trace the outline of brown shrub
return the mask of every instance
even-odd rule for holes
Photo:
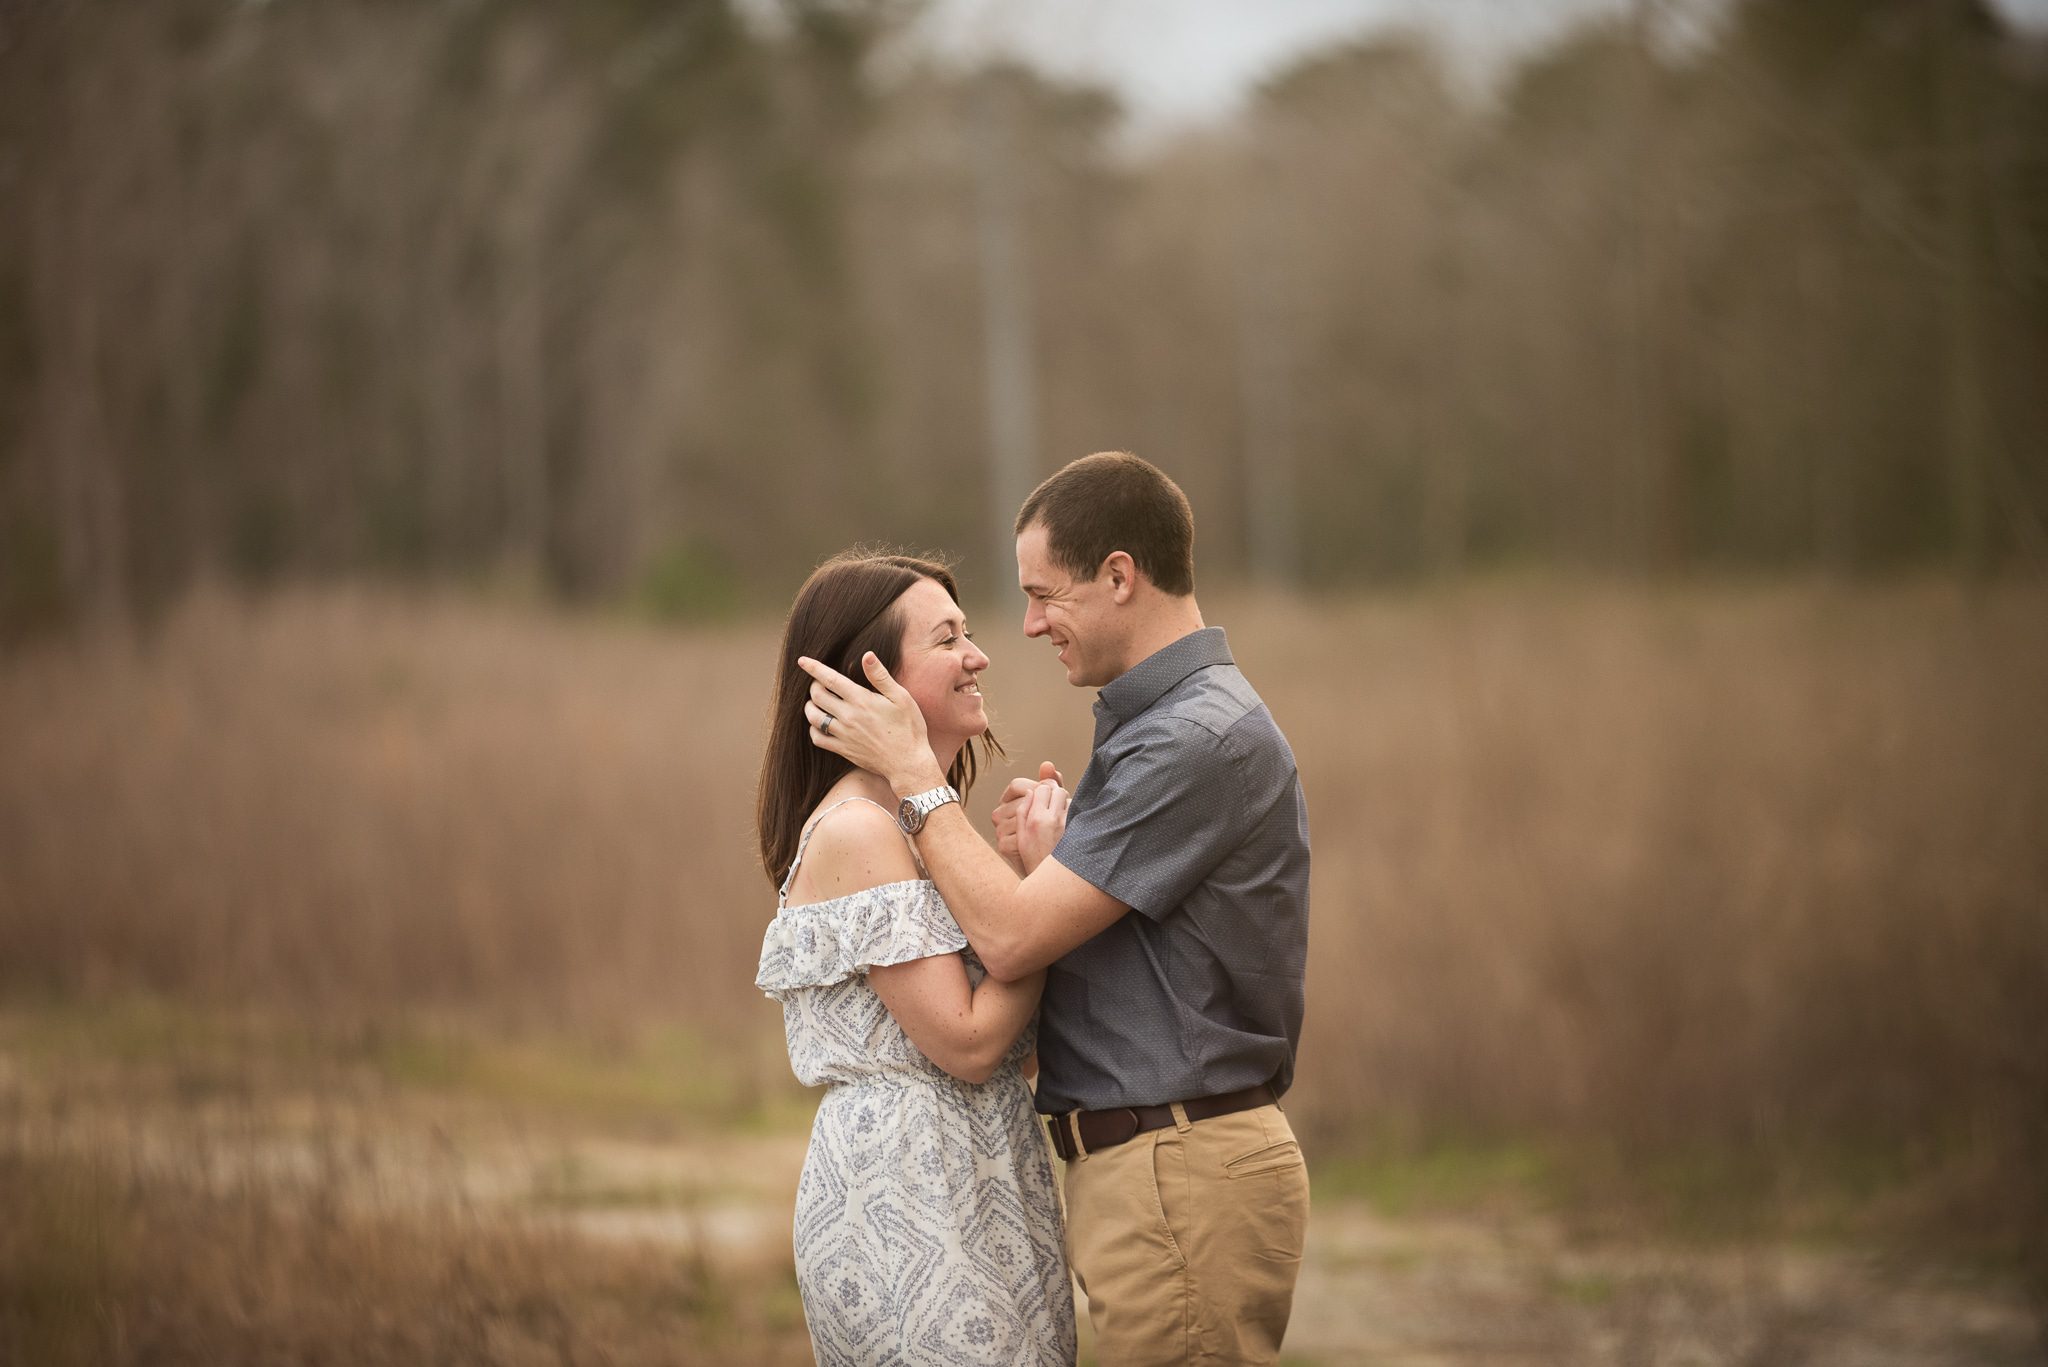
[[[1941,1199],[2004,1241],[2042,1199],[2024,1156],[2044,1152],[2048,1020],[2048,605],[2039,589],[1745,587],[1638,592],[1556,585],[1477,589],[1385,601],[1210,603],[1298,751],[1316,847],[1309,1024],[1293,1111],[1324,1146],[1454,1133],[1537,1135],[1630,1158],[1702,1148],[1852,1156],[1896,1177],[1943,1169],[1997,1174]],[[591,1022],[688,1021],[716,1048],[776,1073],[775,1015],[750,987],[758,934],[773,902],[747,830],[773,631],[765,625],[679,633],[433,600],[301,592],[260,606],[199,598],[130,656],[49,649],[0,673],[0,984],[82,994],[134,988],[292,1003],[424,1004]],[[991,697],[1018,773],[1050,756],[1075,778],[1085,759],[1089,706],[1028,643],[984,620]]]

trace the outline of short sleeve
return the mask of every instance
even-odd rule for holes
[[[1199,724],[1172,719],[1149,729],[1145,739],[1117,759],[1083,810],[1070,811],[1067,826],[1050,857],[1109,895],[1155,921],[1176,910],[1231,851],[1240,832],[1244,795],[1236,767],[1219,737]]]
[[[755,983],[767,996],[778,998],[791,991],[832,985],[876,967],[961,951],[968,943],[932,882],[918,880],[890,883],[825,902],[782,909],[767,928]]]

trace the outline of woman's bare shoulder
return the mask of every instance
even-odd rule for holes
[[[922,877],[893,813],[865,794],[839,796],[824,803],[804,857],[800,877],[814,895],[803,900],[824,900],[887,884],[915,880]]]

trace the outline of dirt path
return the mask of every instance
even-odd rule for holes
[[[1317,1208],[1288,1342],[1289,1352],[1316,1363],[1414,1367],[1484,1364],[1495,1367],[1566,1363],[1591,1367],[1780,1367],[1966,1367],[2041,1363],[2042,1349],[2030,1316],[2015,1296],[1949,1281],[1930,1270],[1893,1267],[1852,1249],[1814,1250],[1786,1245],[1702,1248],[1665,1244],[1568,1242],[1553,1223],[1531,1214],[1493,1221],[1446,1217],[1384,1219],[1361,1202]]]
[[[2033,1323],[2016,1297],[1845,1250],[1572,1242],[1542,1216],[1384,1218],[1363,1202],[1323,1201],[1316,1206],[1288,1344],[1289,1363],[1386,1367],[1723,1367],[2029,1367],[2044,1360]],[[186,1106],[151,1116],[90,1111],[16,1118],[6,1139],[30,1151],[100,1154],[141,1177],[225,1188],[252,1179],[339,1196],[351,1205],[386,1213],[464,1204],[480,1213],[552,1223],[593,1238],[690,1247],[737,1276],[786,1277],[790,1214],[806,1140],[799,1134],[694,1135],[638,1139],[575,1133],[403,1107],[373,1111],[300,1105],[251,1114],[245,1106]]]

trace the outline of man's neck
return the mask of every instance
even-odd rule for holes
[[[1149,613],[1134,633],[1127,647],[1119,676],[1159,651],[1205,626],[1198,604],[1193,595],[1183,597],[1164,597],[1155,610]]]

